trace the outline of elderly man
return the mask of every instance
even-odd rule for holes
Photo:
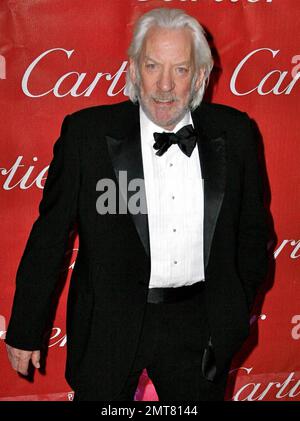
[[[37,368],[52,296],[66,249],[70,229],[77,221],[80,245],[69,289],[67,315],[67,352],[66,379],[75,391],[75,400],[133,400],[141,372],[146,368],[160,400],[223,400],[231,359],[248,335],[250,312],[257,288],[267,273],[267,233],[266,215],[263,205],[261,177],[258,164],[256,141],[247,114],[227,106],[203,103],[202,99],[213,64],[210,51],[202,28],[196,20],[181,10],[164,8],[151,10],[139,19],[129,51],[130,63],[127,78],[127,92],[131,101],[108,106],[98,106],[78,111],[64,119],[60,136],[55,145],[38,217],[33,226],[17,272],[17,284],[12,314],[6,337],[9,358],[14,369],[26,375],[30,359]],[[106,210],[99,203],[104,180],[113,181],[115,186],[107,196],[108,202],[114,192],[117,206]],[[138,192],[131,187],[138,181]],[[135,207],[129,205],[136,195]],[[124,188],[124,173],[128,184]]]

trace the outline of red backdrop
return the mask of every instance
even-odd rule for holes
[[[270,256],[274,256],[269,276],[257,299],[251,322],[251,335],[233,362],[227,392],[227,399],[242,400],[300,400],[300,345],[299,266],[300,244],[299,209],[300,202],[298,162],[300,149],[298,141],[299,123],[299,82],[297,74],[300,61],[297,25],[300,4],[298,0],[95,0],[84,2],[80,0],[36,0],[16,1],[2,0],[0,4],[0,79],[1,135],[0,152],[1,238],[2,244],[0,258],[1,281],[0,312],[0,400],[66,400],[72,398],[71,390],[64,379],[65,349],[65,310],[67,285],[78,249],[78,238],[67,253],[72,261],[61,270],[68,279],[59,303],[52,333],[45,374],[35,372],[34,383],[24,380],[11,370],[6,357],[4,339],[12,302],[16,272],[32,223],[36,218],[54,142],[58,137],[64,116],[80,108],[122,101],[128,98],[124,94],[124,78],[127,66],[126,52],[136,17],[154,7],[176,7],[184,9],[199,19],[207,31],[214,55],[215,65],[206,99],[230,105],[247,112],[256,122],[262,136],[264,163],[268,177],[266,203],[269,207],[276,241],[270,244]],[[136,395],[136,400],[158,400],[154,388],[144,371]]]

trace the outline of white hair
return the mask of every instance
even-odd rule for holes
[[[196,69],[195,75],[192,81],[190,107],[192,111],[201,103],[205,90],[208,84],[211,71],[213,67],[213,60],[210,48],[205,36],[205,32],[203,28],[197,20],[180,9],[168,8],[156,8],[146,13],[139,18],[135,26],[134,33],[128,52],[128,56],[132,59],[135,65],[137,78],[137,84],[132,81],[129,70],[127,71],[126,78],[125,92],[133,102],[137,102],[139,93],[138,85],[140,78],[138,66],[140,55],[145,37],[149,29],[156,26],[162,28],[174,29],[187,28],[192,31],[194,46],[193,50]],[[195,92],[194,86],[199,69],[204,69],[204,79],[199,90]]]

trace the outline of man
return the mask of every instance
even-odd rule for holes
[[[140,374],[145,367],[161,400],[223,400],[230,361],[249,333],[249,316],[257,288],[267,273],[267,228],[258,163],[256,142],[247,114],[223,105],[203,103],[202,99],[212,66],[211,54],[201,26],[193,17],[178,9],[155,9],[142,16],[138,21],[129,51],[130,65],[127,77],[127,91],[131,100],[116,105],[92,107],[67,116],[63,123],[60,137],[54,147],[54,153],[39,209],[40,213],[32,228],[17,274],[17,285],[12,314],[6,338],[9,357],[14,369],[26,375],[30,359],[38,369],[44,329],[71,227],[77,220],[79,236],[79,252],[70,282],[67,313],[67,354],[66,379],[75,391],[75,400],[133,400]],[[103,213],[104,180],[114,180],[117,207]],[[137,194],[129,185],[136,180],[143,182],[134,208],[131,203]],[[124,187],[124,173],[128,184]],[[132,211],[140,206],[140,212]]]

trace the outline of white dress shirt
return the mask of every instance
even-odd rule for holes
[[[178,287],[192,284],[199,281],[204,281],[203,234],[203,218],[204,214],[203,199],[203,183],[197,143],[190,157],[186,156],[179,148],[177,144],[172,144],[166,152],[160,157],[155,154],[153,133],[167,131],[153,123],[146,115],[140,106],[141,143],[148,217],[149,234],[151,258],[151,271],[149,288],[160,287]],[[171,132],[176,132],[185,125],[193,124],[190,111],[183,118]]]

